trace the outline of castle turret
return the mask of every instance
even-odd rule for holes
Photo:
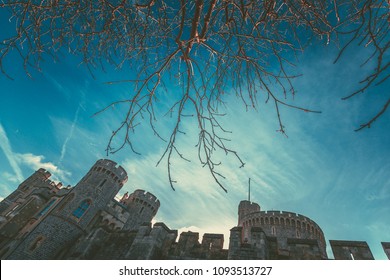
[[[243,242],[247,242],[250,237],[250,228],[245,226],[244,223],[245,217],[253,213],[259,212],[260,208],[259,204],[245,200],[241,201],[240,202],[238,208],[238,225],[239,227],[243,227],[242,236],[242,240]]]
[[[313,221],[307,217],[292,212],[282,211],[261,211],[260,206],[256,203],[251,202],[248,200],[244,200],[239,203],[238,210],[238,226],[231,231],[231,243],[232,253],[229,253],[229,258],[240,258],[240,249],[245,251],[247,247],[255,250],[258,256],[274,255],[278,258],[290,258],[295,259],[306,257],[310,259],[327,259],[324,235],[320,227]],[[257,234],[261,230],[267,237],[269,242],[272,238],[277,244],[277,250],[274,252],[259,251],[265,248],[264,238]],[[305,257],[296,252],[302,252],[302,248],[310,247],[305,252]],[[238,241],[238,234],[241,234],[241,245]],[[285,251],[287,255],[283,255]],[[255,249],[256,245],[259,248]]]
[[[135,190],[132,194],[128,195],[125,194],[121,201],[125,205],[126,205],[130,213],[130,215],[123,229],[127,230],[136,228],[143,224],[151,222],[153,218],[156,214],[160,206],[160,201],[152,194],[143,190]]]
[[[242,226],[242,222],[245,216],[251,213],[258,212],[260,211],[260,205],[256,203],[248,201],[249,200],[242,200],[244,201],[240,201],[238,208],[238,226]]]

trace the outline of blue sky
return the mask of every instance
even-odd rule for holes
[[[237,208],[239,201],[247,198],[248,177],[252,180],[251,198],[261,205],[262,210],[282,210],[296,212],[312,218],[323,230],[327,240],[362,240],[367,241],[376,259],[386,259],[380,241],[390,241],[390,148],[390,116],[388,111],[369,129],[354,133],[355,128],[379,111],[388,97],[389,82],[347,101],[340,99],[357,88],[359,79],[365,76],[371,67],[359,68],[360,64],[367,53],[365,49],[351,49],[337,65],[332,64],[338,51],[331,46],[313,45],[300,58],[298,69],[304,75],[294,81],[298,92],[293,104],[323,111],[319,115],[283,108],[281,112],[288,138],[279,133],[276,115],[273,106],[260,102],[258,110],[246,111],[235,96],[227,96],[226,116],[221,119],[227,129],[232,131],[230,144],[247,164],[242,169],[232,156],[219,155],[223,163],[219,170],[227,177],[223,182],[229,193],[224,193],[197,161],[196,149],[197,133],[194,129],[194,120],[188,117],[182,128],[188,134],[179,136],[179,148],[192,162],[174,159],[173,166],[176,191],[171,191],[164,164],[155,167],[164,150],[164,143],[154,136],[147,123],[141,124],[134,135],[135,147],[142,155],[136,155],[128,148],[108,157],[124,166],[130,179],[119,194],[139,188],[150,191],[160,199],[161,206],[155,220],[164,222],[172,229],[225,233],[225,247],[229,238],[229,231],[237,222]],[[79,65],[79,58],[64,54],[57,64],[47,59],[43,64],[43,73],[32,72],[32,79],[26,75],[20,62],[14,54],[9,57],[5,66],[13,81],[0,74],[0,197],[5,197],[13,191],[22,180],[41,167],[51,171],[54,179],[74,186],[97,159],[106,157],[105,149],[111,132],[120,123],[124,108],[119,106],[93,118],[93,114],[111,102],[127,96],[132,87],[127,84],[108,85],[104,82],[126,78],[129,72],[110,69],[105,73],[96,69],[94,79],[85,67]],[[163,135],[168,136],[173,119],[161,117],[156,124]],[[170,100],[162,99],[158,113],[162,113]],[[328,243],[328,256],[333,257]],[[10,27],[3,21],[5,28]]]

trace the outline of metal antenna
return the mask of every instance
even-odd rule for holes
[[[249,184],[248,182],[249,187],[248,194],[248,201],[250,201],[250,184],[251,180],[249,177]]]

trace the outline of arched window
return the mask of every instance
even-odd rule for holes
[[[91,204],[91,201],[89,200],[85,200],[81,202],[81,203],[77,209],[73,211],[72,215],[78,218],[81,218],[84,214]]]
[[[47,205],[38,215],[38,217],[39,217],[47,213],[48,211],[52,206],[56,200],[57,199],[52,199]]]

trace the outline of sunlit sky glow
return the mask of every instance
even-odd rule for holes
[[[236,96],[227,96],[226,115],[220,120],[230,132],[231,147],[238,152],[246,164],[242,169],[234,157],[221,155],[222,164],[219,170],[227,177],[222,181],[227,189],[227,194],[215,183],[208,172],[198,164],[195,145],[197,141],[194,119],[188,118],[181,129],[187,133],[178,138],[180,150],[191,162],[174,158],[173,173],[176,191],[172,191],[168,182],[165,162],[155,167],[165,148],[164,143],[154,136],[147,123],[141,124],[134,135],[135,148],[141,155],[134,154],[128,147],[108,157],[122,165],[128,172],[129,179],[120,194],[140,188],[155,194],[162,203],[155,219],[174,229],[225,234],[225,248],[228,244],[229,230],[237,224],[237,208],[239,201],[247,198],[248,181],[251,177],[251,199],[261,205],[262,210],[282,210],[295,212],[310,217],[322,228],[327,240],[358,240],[367,241],[376,259],[387,259],[379,242],[390,241],[390,202],[389,155],[390,131],[389,112],[385,113],[371,128],[358,132],[353,131],[381,109],[388,95],[388,82],[350,100],[342,101],[342,97],[352,92],[359,86],[357,82],[369,72],[370,66],[359,68],[368,50],[359,48],[353,49],[334,65],[337,50],[331,46],[313,45],[300,58],[298,71],[304,75],[294,81],[298,93],[292,103],[316,110],[322,110],[322,114],[312,114],[285,108],[281,112],[288,138],[277,132],[278,122],[273,106],[259,99],[259,109],[246,111]],[[103,82],[127,78],[126,70],[108,69],[105,73],[96,68],[93,78],[78,58],[63,53],[61,61],[53,63],[48,59],[42,64],[43,73],[32,72],[32,78],[28,78],[15,54],[9,57],[5,66],[13,81],[0,74],[0,197],[4,198],[14,190],[22,180],[42,166],[51,172],[55,180],[74,186],[97,159],[106,158],[105,148],[111,133],[120,122],[124,108],[119,106],[93,118],[94,113],[113,101],[126,97],[132,89],[130,84],[107,85]],[[161,117],[156,125],[163,136],[168,137],[172,121],[169,117]],[[162,116],[168,105],[168,100],[162,100],[156,113]],[[0,23],[2,31],[10,27],[4,19]],[[328,243],[328,256],[333,257]]]

